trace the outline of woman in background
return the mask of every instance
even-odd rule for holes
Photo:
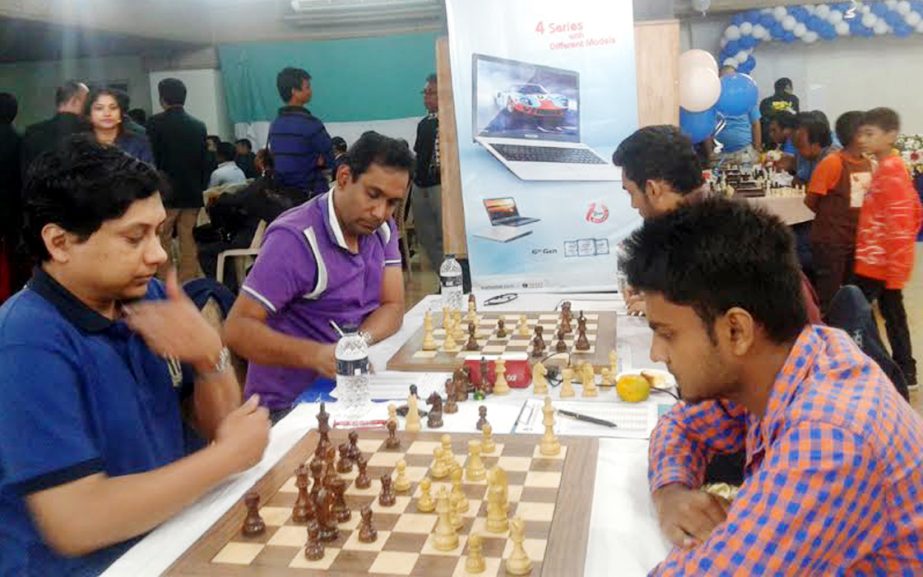
[[[105,88],[99,88],[91,91],[86,106],[86,115],[90,122],[92,132],[96,140],[101,144],[117,147],[126,153],[142,161],[153,165],[154,161],[149,141],[146,136],[129,132],[124,130],[123,119],[126,113],[121,106],[115,89]]]

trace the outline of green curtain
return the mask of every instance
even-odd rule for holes
[[[311,74],[314,93],[309,109],[325,122],[346,122],[395,119],[418,116],[424,113],[421,92],[427,76],[436,71],[435,52],[436,33],[311,42],[254,43],[221,45],[218,50],[229,115],[233,123],[267,121],[275,118],[278,108],[283,105],[277,91],[275,80],[277,72],[288,65],[303,68]]]

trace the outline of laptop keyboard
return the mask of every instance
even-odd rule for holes
[[[575,148],[546,147],[498,144],[490,145],[502,156],[509,161],[566,163],[571,164],[607,164],[589,149]]]

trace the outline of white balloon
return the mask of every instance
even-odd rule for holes
[[[923,34],[923,22],[921,22],[921,23],[917,25],[915,29],[917,33]]]
[[[878,17],[874,14],[868,13],[863,16],[861,21],[864,26],[869,28],[873,28],[878,21]]]
[[[883,20],[878,20],[873,28],[875,35],[882,35],[887,34],[890,30],[889,24]]]
[[[738,63],[738,64],[742,64],[747,61],[749,57],[749,53],[746,51],[742,50],[737,53],[738,54],[734,57]]]
[[[730,41],[739,40],[741,36],[740,29],[735,25],[730,25],[725,31],[724,37]]]
[[[774,17],[777,21],[781,21],[788,14],[787,9],[783,6],[776,6],[772,12]]]
[[[915,12],[910,12],[905,19],[906,22],[909,26],[916,27],[923,19],[919,13]]]
[[[840,36],[848,36],[850,33],[850,28],[847,22],[841,21],[835,25],[836,32]]]
[[[902,0],[897,3],[897,9],[896,7],[898,13],[904,16],[908,15],[911,11],[911,7],[910,3],[906,0]]]
[[[899,0],[885,0],[884,4],[891,10],[893,10],[897,7],[898,1]]]
[[[691,112],[702,112],[709,109],[718,101],[721,91],[721,82],[716,72],[710,68],[700,67],[692,70],[688,70],[680,75],[679,87],[680,105],[685,109]]]
[[[811,5],[806,5],[804,7],[807,13],[813,15],[815,14],[816,10],[815,6]]]
[[[827,18],[828,22],[834,25],[836,25],[843,21],[843,13],[838,10],[831,10]]]
[[[829,15],[831,11],[830,7],[824,3],[819,5],[815,6],[815,15],[822,18],[826,19]]]
[[[798,23],[794,16],[786,15],[782,21],[782,27],[787,31],[792,31]]]
[[[761,25],[757,23],[753,28],[752,36],[756,39],[763,40],[769,37],[769,34],[767,29]]]
[[[752,35],[753,28],[753,24],[749,22],[743,22],[739,27],[741,35]]]
[[[704,14],[711,6],[711,0],[692,0],[692,5],[694,9]]]
[[[724,60],[722,64],[724,66],[728,66],[732,67],[736,69],[738,63],[736,59],[732,57],[729,57]]]
[[[793,32],[796,37],[800,37],[804,36],[807,31],[807,27],[803,23],[799,23],[794,27]]]
[[[810,44],[816,42],[819,37],[817,33],[813,31],[808,31],[803,35],[802,40],[806,43]]]
[[[871,13],[871,9],[868,5],[862,4],[859,9],[859,11],[863,14],[867,14]]]
[[[692,49],[682,53],[679,58],[679,66],[680,76],[686,73],[691,73],[700,68],[706,68],[712,71],[716,74],[718,73],[718,65],[716,60],[709,52],[699,49]]]

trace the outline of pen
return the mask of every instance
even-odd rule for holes
[[[613,428],[618,428],[617,424],[613,422],[589,416],[565,410],[558,409],[557,412],[563,415],[568,416],[583,421],[596,424]]]

